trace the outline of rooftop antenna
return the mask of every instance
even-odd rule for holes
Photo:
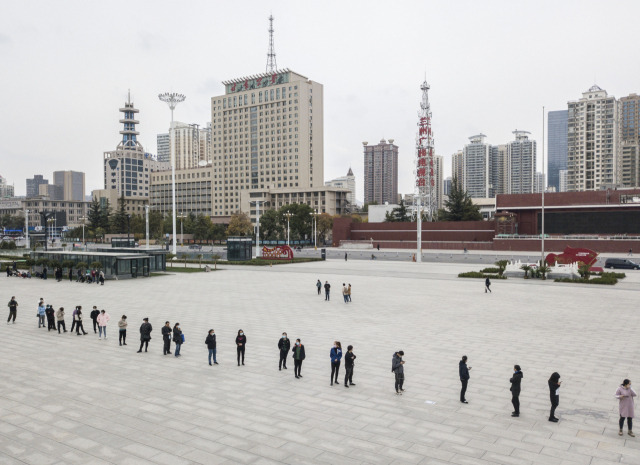
[[[269,50],[267,55],[268,59],[266,67],[266,73],[271,73],[272,74],[277,71],[276,58],[274,47],[273,35],[274,31],[273,26],[273,19],[274,19],[272,15],[270,15],[269,20],[270,24],[269,31]]]

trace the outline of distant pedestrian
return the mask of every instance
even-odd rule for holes
[[[171,354],[170,347],[172,335],[172,330],[169,321],[166,321],[164,326],[162,327],[161,331],[163,339],[163,355]]]
[[[350,302],[351,302],[351,285],[349,282],[347,292],[347,301]]]
[[[62,270],[60,267],[56,267],[58,268],[55,268],[54,273],[55,278],[59,283],[62,279]]]
[[[320,280],[318,279],[316,284],[318,295],[320,295],[321,294],[322,284]]]
[[[338,341],[334,341],[334,344],[330,351],[331,367],[331,379],[330,377],[331,384],[329,385],[334,386],[334,380],[337,386],[338,384],[338,377],[342,356],[341,343]]]
[[[65,314],[64,309],[63,307],[60,307],[58,311],[56,313],[57,324],[57,328],[60,335],[60,328],[62,327],[65,333],[66,332],[67,332],[65,323],[64,318]]]
[[[485,293],[487,293],[487,290],[490,294],[492,292],[490,288],[491,282],[489,278],[490,277],[486,277],[485,282]]]
[[[244,365],[244,360],[246,343],[247,339],[242,329],[241,328],[238,332],[235,342],[237,347],[237,359],[238,365],[239,367],[242,359],[242,365]]]
[[[47,276],[48,270],[46,266],[43,267],[42,275],[41,279],[47,280]]]
[[[353,352],[353,346],[349,345],[347,348],[347,353],[344,354],[345,362],[345,371],[344,386],[348,388],[350,386],[354,386],[353,380],[354,362],[357,356]]]
[[[377,247],[378,252],[380,249],[380,245],[378,242]]]
[[[7,324],[9,324],[11,319],[12,320],[14,325],[17,314],[17,308],[19,304],[18,303],[15,297],[13,295],[8,303],[9,311],[9,316],[7,320]]]
[[[175,345],[174,355],[177,357],[181,356],[180,353],[181,346],[183,342],[183,334],[180,328],[180,326],[179,322],[176,322],[173,328],[173,338]]]
[[[38,324],[38,328],[43,327],[44,329],[45,325],[46,307],[43,299],[41,299],[38,306],[37,314],[39,323]]]
[[[98,330],[97,332],[98,323],[97,319],[100,314],[100,312],[97,308],[97,306],[93,306],[93,308],[90,314],[90,318],[92,319],[94,332],[97,334]]]
[[[279,356],[279,371],[281,371],[283,366],[286,370],[287,368],[286,363],[286,359],[290,349],[291,345],[286,332],[283,332],[282,337],[278,340]]]
[[[73,333],[77,323],[76,322],[76,314],[82,307],[77,305],[72,313],[72,326],[70,330],[71,333]]]
[[[404,391],[403,387],[404,379],[404,370],[403,366],[406,362],[401,358],[404,356],[404,352],[401,350],[394,353],[392,360],[392,371],[395,376],[395,390],[397,395],[401,395]]]
[[[210,329],[207,336],[205,340],[205,344],[207,345],[208,351],[208,361],[210,366],[212,366],[212,359],[214,364],[218,364],[216,357],[216,337],[214,329]]]
[[[87,334],[83,327],[83,317],[80,305],[76,310],[75,315],[76,331],[76,335],[80,335],[80,331],[82,331],[83,335]]]
[[[512,396],[512,402],[514,409],[511,416],[514,417],[519,417],[520,411],[520,406],[519,397],[521,390],[521,382],[523,378],[523,374],[520,365],[514,365],[514,373],[510,381],[511,385],[510,389]]]
[[[99,281],[100,285],[104,285],[105,279],[105,275],[103,271],[101,269],[98,274]]]
[[[345,282],[344,284],[343,282],[342,295],[343,293],[343,298],[345,303],[348,303],[348,289]]]
[[[555,411],[559,404],[559,390],[563,381],[559,381],[560,377],[559,373],[554,372],[549,379],[548,383],[550,394],[551,408],[550,412],[549,421],[558,423],[559,419],[555,417]]]
[[[300,378],[302,377],[301,373],[301,369],[302,363],[306,356],[304,347],[301,343],[301,339],[296,339],[296,342],[292,350],[294,362],[294,374],[296,379]]]
[[[629,379],[625,379],[615,393],[615,397],[619,399],[619,411],[620,415],[619,424],[619,435],[622,436],[625,417],[627,421],[628,431],[628,435],[635,438],[635,436],[632,430],[632,420],[634,417],[634,402],[633,398],[637,396],[636,392],[631,387],[631,382]]]
[[[470,378],[469,370],[472,368],[467,366],[467,358],[465,354],[459,362],[459,376],[461,381],[460,402],[467,404],[466,393],[468,382]]]
[[[330,299],[330,291],[331,285],[330,285],[327,280],[324,285],[325,293],[325,301],[329,301]]]
[[[73,274],[72,267],[69,267],[68,276],[69,282],[72,282],[73,280]]]
[[[104,310],[101,310],[97,318],[98,325],[99,329],[99,339],[101,338],[103,333],[104,333],[104,338],[106,341],[107,335],[106,331],[107,327],[107,324],[110,319],[110,315],[103,309]]]
[[[143,346],[145,347],[145,352],[147,352],[148,344],[151,339],[152,326],[149,322],[149,318],[144,318],[143,323],[140,328],[140,342],[141,340],[140,349],[136,352],[141,354]]]
[[[124,345],[128,345],[126,343],[127,328],[128,324],[126,315],[122,315],[121,319],[118,321],[119,335],[119,344],[120,346]]]
[[[628,256],[632,256],[632,250],[630,247],[628,254]]]
[[[55,323],[55,311],[52,305],[48,304],[45,311],[46,316],[47,320],[47,327],[48,331],[54,330],[54,332],[56,328]]]
[[[347,261],[348,257],[347,251],[346,253],[345,251],[344,260]]]

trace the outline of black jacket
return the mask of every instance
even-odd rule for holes
[[[205,340],[205,343],[208,347],[208,349],[216,349],[216,335],[214,334],[210,335],[208,334]]]
[[[246,346],[246,342],[247,340],[246,336],[242,335],[244,336],[237,336],[235,341],[237,346],[239,345],[237,344],[242,344],[242,347]]]
[[[293,355],[291,356],[296,360],[304,360],[306,356],[305,353],[304,345],[301,344],[299,347],[300,347],[300,353],[299,357],[296,357],[296,352],[297,346],[294,346],[294,348],[292,350]]]
[[[287,337],[286,339],[280,338],[278,342],[278,348],[283,352],[287,352],[290,350],[291,344],[289,339]]]
[[[100,311],[96,309],[90,313],[90,315],[91,319],[96,320],[100,313]]]
[[[345,367],[349,368],[354,366],[354,360],[356,359],[356,355],[352,352],[347,351],[344,355],[345,365]]]
[[[331,287],[331,285],[327,283],[324,286],[325,292],[329,292]]]
[[[174,327],[173,330],[173,341],[178,344],[182,344],[183,343],[182,338],[182,332],[178,327]]]
[[[511,385],[510,390],[511,391],[513,395],[519,395],[521,391],[521,383],[523,376],[523,375],[522,371],[518,371],[513,374],[513,376],[510,380]]]
[[[556,395],[556,391],[560,388],[560,384],[549,379],[548,384],[550,392],[550,399],[555,400],[559,399],[559,395]]]
[[[465,362],[461,360],[459,363],[459,376],[461,380],[468,380],[470,377],[469,372],[467,366]]]
[[[166,325],[162,327],[161,331],[163,338],[165,341],[169,340],[170,342],[171,338],[172,330],[169,326],[168,328]]]
[[[152,331],[152,326],[150,323],[146,322],[141,325],[140,330],[141,337],[141,341],[147,341],[151,340],[151,336],[150,335]]]

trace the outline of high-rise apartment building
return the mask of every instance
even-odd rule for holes
[[[48,184],[49,181],[46,179],[44,179],[42,175],[36,175],[31,179],[26,179],[26,198],[34,198],[39,196],[39,186],[42,184]]]
[[[548,186],[555,187],[557,191],[560,191],[559,178],[559,170],[567,170],[567,153],[568,147],[567,143],[568,125],[568,110],[561,110],[559,111],[552,111],[548,112],[547,126],[548,170],[547,168],[548,178]]]
[[[157,160],[160,162],[171,163],[171,152],[170,137],[169,133],[163,133],[157,135]]]
[[[53,184],[60,187],[62,191],[62,200],[69,201],[85,201],[85,173],[73,171],[55,171],[53,174]]]
[[[370,145],[366,142],[363,142],[364,154],[364,202],[367,203],[377,202],[377,204],[382,205],[386,202],[393,204],[398,203],[398,146],[393,144],[393,139],[386,140],[382,139],[377,145]]]
[[[207,163],[211,163],[211,125],[203,128],[196,124],[187,124],[179,122],[174,122],[169,134],[170,134],[169,146],[170,156],[174,156],[176,161],[176,170],[189,169],[199,167],[201,162]],[[170,157],[168,161],[172,161]]]
[[[8,184],[5,178],[0,175],[0,198],[9,198],[14,197],[15,192],[14,190],[14,186]]]
[[[564,169],[566,170],[559,170],[558,176],[559,182],[558,192],[567,192],[568,190],[568,170]]]
[[[544,177],[543,173],[539,172],[534,173],[533,182],[533,188],[531,192],[532,193],[539,193],[543,192],[545,183],[544,182]]]
[[[624,187],[636,187],[640,186],[640,95],[635,94],[631,94],[618,100],[618,113],[619,143],[618,156],[619,154],[619,184]]]
[[[452,155],[452,184],[455,178],[459,188],[464,188],[464,153],[461,149]]]
[[[585,92],[580,100],[568,102],[568,126],[567,149],[568,191],[596,190],[606,187],[616,187],[618,174],[617,140],[618,136],[617,119],[617,102],[614,96],[608,95],[606,91],[595,85]]]
[[[352,208],[356,206],[356,181],[355,176],[351,168],[349,168],[348,173],[344,176],[339,177],[329,181],[325,182],[325,186],[342,188],[344,189],[348,189],[349,191],[346,198],[348,203]]]
[[[444,166],[444,157],[440,155],[434,155],[434,174],[436,202],[436,207],[439,211],[439,209],[443,208],[444,186],[443,172]]]
[[[510,165],[509,161],[510,147],[509,143],[491,147],[491,162],[490,191],[491,197],[500,194],[505,194],[509,193],[510,186],[509,181],[509,171]]]
[[[443,192],[444,196],[449,196],[451,190],[452,184],[452,177],[448,177],[444,180],[443,185]]]
[[[508,144],[507,167],[506,173],[508,191],[504,193],[515,194],[521,194],[537,192],[535,187],[536,179],[536,142],[528,139],[530,132],[517,130],[513,131],[516,139]]]
[[[464,188],[472,198],[487,198],[492,196],[491,173],[491,146],[483,141],[487,137],[483,134],[480,134],[469,137],[470,143],[465,146],[463,151],[464,161]]]
[[[225,94],[211,98],[211,142],[212,148],[214,216],[229,216],[241,209],[240,194],[243,190],[260,189],[319,187],[324,186],[323,171],[323,86],[295,72],[286,69],[281,71],[225,81]]]

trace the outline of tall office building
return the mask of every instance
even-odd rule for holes
[[[567,149],[568,191],[596,190],[606,187],[616,186],[618,180],[617,133],[617,102],[615,97],[608,95],[606,91],[595,85],[585,92],[580,100],[568,102],[568,126]]]
[[[14,191],[14,186],[8,184],[5,178],[0,175],[0,198],[9,198],[14,197],[15,192]]]
[[[53,174],[53,184],[60,187],[62,191],[62,200],[69,201],[85,201],[85,173],[73,171],[55,171]]]
[[[449,196],[451,190],[452,182],[452,177],[448,177],[444,180],[443,185],[443,192],[444,196]]]
[[[157,135],[157,160],[160,162],[171,163],[171,154],[170,137],[169,133],[163,133]]]
[[[356,181],[355,176],[351,168],[349,168],[348,173],[344,176],[339,177],[329,181],[325,182],[325,186],[342,188],[344,189],[348,189],[347,200],[348,204],[352,207],[356,207]]]
[[[320,187],[324,186],[323,171],[323,86],[295,72],[286,69],[280,71],[225,81],[225,94],[211,98],[212,117],[211,142],[212,148],[214,211],[214,216],[229,216],[241,209],[240,195],[242,190],[261,189]]]
[[[543,192],[544,188],[544,177],[543,173],[539,172],[536,172],[533,177],[533,188],[531,192],[528,193],[539,193]]]
[[[566,170],[559,170],[558,177],[559,181],[558,186],[558,192],[567,192],[568,190],[568,170],[564,169]]]
[[[619,152],[619,174],[620,172],[619,184],[624,187],[636,187],[640,186],[640,96],[636,94],[632,94],[622,98],[618,102]]]
[[[39,196],[39,186],[42,184],[48,184],[49,181],[46,179],[44,179],[42,175],[36,175],[31,179],[26,179],[26,198],[34,198]]]
[[[170,134],[169,146],[170,156],[174,156],[176,161],[176,170],[197,168],[203,162],[208,164],[212,162],[211,155],[211,125],[203,128],[196,124],[187,124],[179,122],[174,122],[169,134]]]
[[[508,191],[504,193],[515,194],[522,194],[542,191],[536,191],[536,142],[528,139],[530,132],[514,130],[515,140],[508,144],[508,166],[506,171]]]
[[[472,198],[487,198],[492,196],[491,173],[491,146],[483,141],[487,137],[483,134],[480,134],[469,137],[470,143],[465,146],[463,151],[464,161],[464,188]]]
[[[509,171],[510,165],[509,161],[510,147],[508,143],[491,147],[491,162],[490,191],[491,197],[500,194],[508,194],[510,189],[509,180]]]
[[[368,203],[377,202],[380,206],[386,202],[393,204],[398,203],[398,146],[393,144],[393,139],[386,140],[382,139],[377,145],[370,145],[366,142],[363,142],[364,154],[364,202]]]
[[[568,147],[567,143],[568,125],[568,110],[561,110],[559,111],[552,111],[548,112],[547,126],[548,162],[548,186],[555,187],[557,191],[560,191],[559,178],[559,170],[567,170],[567,153]]]
[[[460,150],[452,155],[452,184],[455,178],[459,188],[464,188],[464,152]]]

